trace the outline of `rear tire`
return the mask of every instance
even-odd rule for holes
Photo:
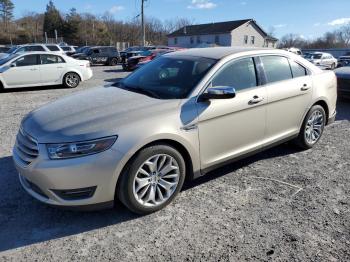
[[[79,85],[80,81],[80,77],[77,73],[71,72],[70,72],[66,74],[63,79],[63,85],[68,88],[75,88]]]
[[[186,174],[185,162],[181,154],[174,148],[165,144],[157,144],[143,149],[135,155],[121,175],[118,184],[116,194],[121,202],[131,211],[143,215],[155,212],[167,206],[176,196],[182,188]]]
[[[299,134],[296,140],[296,144],[301,148],[306,150],[312,148],[317,144],[321,137],[323,133],[326,122],[326,115],[325,111],[323,107],[319,105],[314,105],[309,111],[306,116],[304,120]]]

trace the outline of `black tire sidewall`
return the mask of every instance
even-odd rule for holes
[[[161,144],[148,147],[140,151],[134,158],[130,163],[128,167],[122,175],[121,182],[118,191],[119,199],[132,211],[139,214],[148,214],[159,210],[163,208],[169,204],[174,199],[181,189],[183,185],[185,179],[186,173],[186,167],[185,162],[181,154],[174,148],[170,146]],[[177,162],[179,166],[180,170],[180,175],[178,184],[176,189],[172,196],[165,202],[161,205],[154,207],[146,207],[141,205],[135,198],[133,194],[133,187],[134,179],[140,166],[149,158],[157,154],[167,154],[173,157]]]
[[[307,149],[314,147],[320,140],[323,134],[324,128],[327,120],[325,111],[323,107],[319,105],[316,105],[312,107],[307,114],[303,122],[302,128],[301,128],[299,136],[299,142],[301,146]],[[305,130],[307,123],[307,122],[310,117],[315,111],[319,111],[322,113],[324,121],[323,121],[321,134],[319,138],[315,143],[311,144],[307,142],[305,135]]]
[[[118,61],[118,59],[116,58],[111,58],[110,62],[109,63],[110,66],[114,66],[117,65]]]

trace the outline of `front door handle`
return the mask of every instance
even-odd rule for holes
[[[305,84],[301,87],[301,91],[306,91],[310,89],[310,88],[311,87],[306,84]]]
[[[34,68],[32,69],[29,70],[31,71],[37,71],[39,69]]]
[[[265,99],[263,97],[255,96],[254,95],[253,99],[251,99],[248,103],[249,105],[253,105],[261,102]]]

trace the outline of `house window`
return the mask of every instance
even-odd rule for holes
[[[253,36],[251,36],[251,44],[254,45],[255,43],[255,37]]]
[[[197,44],[200,44],[201,42],[201,40],[200,36],[197,36]]]
[[[174,44],[177,45],[178,41],[177,42],[177,38],[174,38]]]
[[[194,38],[192,37],[190,37],[190,43],[191,45],[194,44]]]
[[[248,35],[245,35],[244,38],[244,44],[248,44]]]
[[[220,37],[221,36],[217,35],[215,37],[215,44],[219,44],[220,42]]]

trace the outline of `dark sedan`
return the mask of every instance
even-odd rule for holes
[[[334,71],[337,77],[338,81],[338,94],[341,98],[342,97],[350,98],[350,65],[336,69],[335,71]]]

